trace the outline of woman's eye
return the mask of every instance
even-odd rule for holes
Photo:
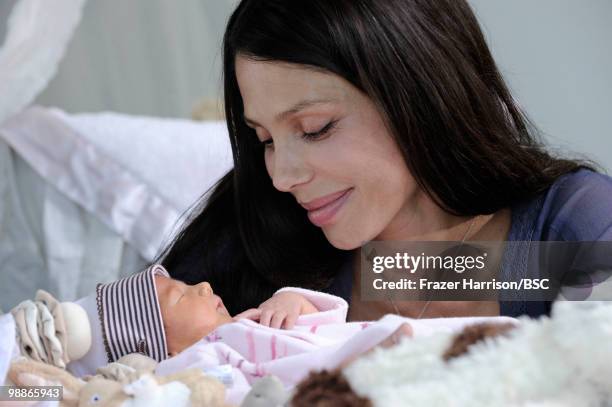
[[[301,134],[301,137],[306,140],[311,141],[318,139],[329,133],[335,126],[338,120],[334,120],[325,125],[323,128],[315,132],[305,132]],[[269,138],[260,142],[266,149],[270,149],[274,148],[273,139]]]
[[[321,137],[322,137],[328,133],[333,129],[337,122],[337,120],[333,120],[335,121],[331,121],[321,129],[319,131],[313,132],[310,133],[306,132],[302,134],[302,138],[306,139],[307,140],[315,140]]]

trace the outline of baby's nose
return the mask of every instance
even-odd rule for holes
[[[209,296],[213,294],[213,291],[209,283],[207,282],[203,282],[199,284],[198,285],[198,294],[201,296]]]

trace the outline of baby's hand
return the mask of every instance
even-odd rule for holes
[[[243,319],[247,319],[258,320],[260,324],[274,328],[278,328],[291,329],[300,315],[318,312],[318,309],[302,295],[288,291],[283,291],[272,296],[271,298],[264,302],[257,308],[250,309],[234,317],[234,320]]]

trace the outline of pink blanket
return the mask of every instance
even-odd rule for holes
[[[391,335],[403,322],[411,325],[414,336],[426,336],[439,331],[453,331],[473,323],[492,320],[502,322],[515,320],[507,317],[484,318],[452,318],[417,320],[388,315],[375,322],[346,322],[348,306],[343,299],[327,294],[296,288],[283,288],[302,294],[318,308],[320,312],[301,316],[292,330],[286,330],[270,328],[249,320],[242,320],[222,326],[180,354],[158,364],[157,373],[167,374],[187,368],[196,367],[205,369],[222,365],[232,365],[234,384],[228,388],[228,402],[239,404],[255,380],[269,374],[277,376],[289,390],[313,370],[332,369],[349,358],[367,351]]]

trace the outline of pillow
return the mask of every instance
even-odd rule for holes
[[[196,122],[188,120],[130,116],[116,113],[70,114],[53,108],[32,107],[6,121],[0,129],[0,137],[43,178],[62,193],[94,215],[128,242],[147,260],[152,260],[177,227],[181,215],[220,178],[232,168],[232,155],[225,122]]]

